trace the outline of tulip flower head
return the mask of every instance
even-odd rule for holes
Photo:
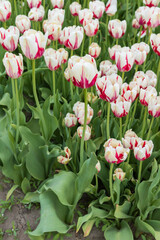
[[[61,25],[59,22],[60,21],[45,20],[43,23],[43,29],[45,33],[48,32],[48,39],[53,40],[53,41],[58,40],[58,39],[60,35],[62,26]]]
[[[90,37],[95,36],[97,34],[99,27],[99,20],[97,19],[91,19],[89,20],[84,20],[83,23],[84,30],[86,35]]]
[[[84,125],[85,107],[85,104],[83,102],[79,102],[78,100],[78,102],[74,104],[73,109],[73,110],[78,121],[81,125]],[[89,124],[93,116],[93,110],[89,105],[88,103],[87,108],[87,124]]]
[[[135,100],[139,95],[140,88],[139,87],[137,83],[132,81],[129,84],[125,83],[122,84],[121,91],[121,96],[127,101],[131,101],[131,102],[135,101]]]
[[[93,15],[94,18],[98,18],[98,19],[102,17],[103,13],[104,13],[105,7],[104,3],[101,1],[95,0],[97,1],[92,2],[91,0],[89,3],[89,9],[92,11]]]
[[[59,61],[60,65],[66,63],[68,59],[68,52],[63,48],[61,48],[57,50],[60,54],[59,60],[60,59]]]
[[[10,17],[11,15],[11,3],[10,2],[6,0],[7,1],[1,1],[0,4],[0,21],[3,22],[7,21]]]
[[[114,38],[118,39],[120,38],[125,34],[127,25],[126,20],[121,21],[117,19],[113,19],[115,20],[110,20],[108,24],[108,30],[110,35]]]
[[[128,149],[130,148],[124,148],[121,142],[121,141],[111,138],[110,140],[109,138],[109,140],[105,142],[104,146],[105,150],[105,157],[106,161],[110,163],[114,163],[118,164],[126,160],[127,157],[130,150]]]
[[[64,21],[65,10],[64,9],[60,9],[56,8],[57,9],[49,10],[48,13],[48,20],[54,22],[58,22],[62,25]]]
[[[143,161],[151,156],[154,146],[152,141],[151,140],[149,141],[143,140],[145,141],[141,140],[140,139],[138,146],[134,148],[134,155],[137,160],[142,161]]]
[[[95,58],[99,57],[99,56],[101,52],[101,48],[98,44],[93,42],[89,47],[89,55],[90,55]]]
[[[150,40],[151,46],[154,52],[159,56],[160,56],[160,32],[159,34],[155,35],[157,34],[151,34]]]
[[[86,8],[84,9],[79,11],[79,16],[78,14],[79,18],[80,24],[83,24],[83,21],[86,20],[91,20],[93,18],[93,14],[91,10]]]
[[[126,173],[124,172],[123,171],[121,168],[116,168],[113,175],[113,178],[114,182],[117,177],[120,181],[123,181],[125,177]]]
[[[60,64],[60,53],[52,48],[47,48],[49,49],[46,49],[43,55],[45,60],[45,62],[48,68],[52,71],[57,70],[60,66],[61,62]]]
[[[71,159],[70,156],[71,156],[71,152],[69,148],[67,147],[65,147],[64,150],[65,156],[61,156],[63,155],[57,157],[58,162],[62,164],[68,164]]]
[[[142,140],[142,139],[138,137],[134,131],[133,132],[131,128],[130,130],[128,130],[125,134],[123,139],[122,137],[122,142],[124,147],[127,148],[132,149],[132,150],[136,147],[137,147],[140,140]]]
[[[145,89],[141,89],[140,92],[140,96],[139,96],[141,104],[145,106],[148,106],[149,100],[150,102],[152,97],[153,98],[157,97],[157,92],[155,88],[151,86],[149,86]]]
[[[136,29],[139,29],[140,28],[140,24],[138,23],[137,19],[133,19],[132,22],[132,27]]]
[[[58,8],[59,9],[63,8],[64,4],[64,0],[51,0],[51,5],[52,3],[53,8]]]
[[[115,15],[116,11],[117,13],[117,0],[108,0],[107,5],[106,3],[105,11],[108,16],[112,16]]]
[[[91,129],[87,124],[86,126],[84,138],[84,141],[88,141],[90,139],[91,135]],[[80,138],[82,138],[83,132],[83,127],[81,126],[77,128],[77,133]]]
[[[117,74],[118,70],[115,64],[113,64],[108,60],[104,60],[106,61],[102,61],[100,64],[100,72],[101,72],[100,76],[106,76],[114,74]]]
[[[68,128],[74,127],[77,123],[77,119],[75,115],[76,114],[67,113],[67,114],[64,120],[65,124]]]
[[[99,161],[98,161],[95,167],[96,167],[96,168],[98,172],[99,173],[101,169],[101,165]]]
[[[132,44],[131,51],[132,49],[135,54],[135,64],[140,65],[142,65],[146,59],[147,55],[148,54],[150,50],[149,45],[143,42],[139,43],[137,43],[133,45]]]
[[[153,71],[149,70],[146,72],[146,76],[148,76],[149,82],[148,81],[148,86],[150,86],[155,87],[157,83],[157,76]]]
[[[116,65],[119,71],[123,72],[127,72],[131,70],[133,66],[135,59],[135,55],[133,51],[127,47],[124,47],[122,48],[117,51],[116,50],[115,59]]]
[[[116,52],[117,51],[121,49],[121,46],[119,45],[115,45],[111,48],[108,48],[108,51],[111,59],[114,60],[115,60],[115,56]]]
[[[119,118],[126,116],[129,112],[131,106],[131,102],[130,101],[126,101],[122,96],[120,96],[113,102],[111,102],[111,109],[115,116]]]
[[[142,71],[137,71],[134,76],[133,79],[133,81],[137,83],[139,87],[144,89],[148,87],[149,85],[149,79],[148,75],[147,75]]]
[[[79,12],[81,9],[81,5],[77,2],[73,2],[71,3],[69,9],[70,7],[70,11],[73,16],[78,16]]]
[[[27,31],[20,37],[20,44],[23,52],[26,57],[33,60],[34,59],[40,58],[43,54],[44,53],[47,42],[48,34],[43,35],[43,33],[39,31],[36,31],[31,29]]]
[[[28,14],[29,19],[32,21],[37,21],[35,22],[42,21],[43,17],[44,17],[45,11],[43,6],[41,6],[38,8],[35,7],[31,9],[30,10]]]
[[[40,0],[27,0],[27,1],[29,8],[35,8],[33,7],[38,8],[39,8],[41,4],[42,1]]]
[[[149,101],[148,106],[148,113],[154,117],[159,117],[160,115],[160,96],[158,96],[153,98],[152,97]]]
[[[146,6],[151,7],[157,7],[160,2],[160,0],[143,0],[143,2]]]
[[[21,54],[18,55],[18,56],[14,54],[7,52],[6,52],[4,57],[3,59],[3,63],[5,67],[6,72],[9,77],[15,79],[19,78],[22,75],[23,71],[23,58]]]
[[[17,27],[11,26],[9,28],[5,30],[4,28],[0,28],[0,42],[3,48],[6,50],[11,52],[15,50],[18,46],[18,42],[20,33]]]
[[[97,99],[98,97],[96,95],[95,96],[93,92],[91,93],[92,92],[87,92],[87,100],[90,104],[91,102],[94,103]]]
[[[24,34],[23,33],[31,28],[31,24],[30,20],[27,16],[23,15],[18,15],[16,18],[15,23],[20,32],[20,33]]]

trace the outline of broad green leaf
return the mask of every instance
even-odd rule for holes
[[[131,207],[131,203],[127,201],[126,201],[122,204],[124,205],[118,205],[117,203],[115,211],[114,216],[119,219],[123,219],[134,218],[134,217],[128,215],[129,211]]]
[[[120,189],[121,181],[117,178],[116,177],[113,185],[113,189],[116,194],[113,194],[117,196],[116,197],[114,203],[115,204],[119,204],[120,200]]]
[[[23,193],[26,193],[30,191],[31,189],[29,180],[25,177],[22,182],[21,185],[21,186]]]
[[[7,201],[16,189],[17,189],[18,185],[13,185],[12,187],[8,192],[6,198]]]
[[[88,221],[83,225],[83,227],[82,228],[84,233],[84,237],[87,237],[90,233],[94,224],[96,220],[97,219],[93,219]]]

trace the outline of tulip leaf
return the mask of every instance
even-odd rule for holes
[[[115,217],[119,219],[123,219],[134,218],[134,217],[128,215],[129,211],[131,207],[131,203],[127,201],[126,201],[122,204],[124,205],[118,205],[117,203],[116,208],[114,215]]]

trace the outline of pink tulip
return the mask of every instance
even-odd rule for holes
[[[67,113],[67,114],[64,120],[65,124],[68,128],[74,127],[77,123],[77,119],[75,115],[76,114]]]
[[[84,20],[83,23],[84,30],[86,35],[90,37],[95,36],[97,34],[99,27],[99,20],[97,19],[91,19],[89,20]]]
[[[113,175],[113,178],[114,182],[117,177],[120,181],[123,181],[125,178],[126,173],[124,172],[123,171],[121,168],[116,168]]]
[[[64,0],[51,0],[51,5],[52,3],[53,8],[58,8],[59,9],[63,8],[64,4]]]
[[[126,148],[132,149],[132,150],[136,147],[137,147],[138,144],[141,139],[140,137],[139,139],[135,132],[131,131],[133,130],[131,129],[129,130],[125,133],[124,138],[122,138],[123,146]]]
[[[101,75],[100,73],[101,78],[103,76],[107,76],[115,73],[116,75],[118,71],[118,70],[115,64],[113,64],[108,60],[104,60],[106,61],[102,61],[100,64],[100,69]]]
[[[140,94],[139,98],[142,105],[147,106],[148,106],[149,101],[151,101],[151,98],[155,98],[157,96],[157,92],[155,88],[151,86],[148,86],[146,89],[142,89],[140,90]]]
[[[111,102],[111,107],[112,111],[116,117],[120,118],[126,116],[129,112],[131,106],[131,102],[130,101],[126,101],[122,96],[120,96],[113,102]]]
[[[29,8],[33,8],[34,7],[39,8],[41,4],[42,1],[40,0],[27,0],[27,1]]]
[[[4,28],[0,28],[0,42],[3,48],[6,50],[11,52],[15,50],[18,46],[19,35],[20,35],[18,28],[13,26],[10,26],[9,28],[5,30]]]
[[[126,20],[121,21],[117,19],[113,19],[115,20],[110,20],[108,24],[108,30],[110,35],[114,38],[118,39],[120,38],[125,34],[127,25]]]
[[[131,51],[132,49],[135,54],[135,63],[138,65],[142,65],[146,59],[148,52],[149,54],[150,49],[149,45],[143,42],[139,43],[137,43],[133,45],[132,44]]]
[[[91,137],[91,129],[87,124],[86,126],[84,138],[84,141],[88,141]],[[77,128],[77,131],[78,137],[82,138],[83,132],[83,127],[81,126]]]
[[[80,24],[83,24],[83,21],[86,20],[91,20],[93,18],[93,14],[91,10],[86,8],[87,9],[80,10],[79,13],[79,18]]]
[[[95,58],[98,58],[100,54],[101,50],[101,48],[98,44],[93,42],[89,47],[89,55],[90,55]]]
[[[7,21],[10,17],[11,15],[11,3],[8,1],[4,1],[4,0],[0,2],[0,21],[3,22]]]
[[[69,9],[70,7],[70,11],[73,16],[78,16],[79,12],[81,9],[81,5],[77,2],[73,2],[71,3]]]
[[[149,101],[148,108],[148,113],[154,117],[159,117],[160,115],[160,96],[158,96],[153,98],[152,97]]]
[[[119,45],[115,45],[111,48],[108,48],[108,51],[111,59],[114,60],[115,60],[115,56],[116,52],[117,51],[121,49],[121,46]]]
[[[116,11],[117,13],[117,0],[108,0],[107,4],[106,5],[105,11],[108,16],[112,16],[115,15]]]
[[[101,18],[104,12],[105,8],[105,6],[103,2],[97,0],[93,2],[90,1],[89,4],[89,9],[92,11],[94,19],[95,18],[99,18],[97,19]]]
[[[159,56],[160,56],[160,34],[155,35],[157,34],[151,34],[150,40],[151,46],[154,52]]]
[[[55,41],[56,39],[57,41],[59,37],[61,32],[61,27],[62,27],[60,23],[58,22],[60,21],[45,20],[43,23],[43,29],[45,33],[48,32],[48,37],[49,39]]]
[[[135,101],[135,100],[139,95],[139,91],[140,89],[137,83],[132,81],[133,82],[128,83],[130,84],[124,83],[122,84],[121,91],[121,96],[127,101],[131,101],[131,102]]]
[[[116,65],[119,71],[123,72],[127,72],[131,70],[133,66],[135,60],[135,56],[134,52],[127,47],[124,47],[120,49],[121,50],[116,51],[115,58]]]
[[[78,121],[81,125],[84,125],[85,107],[85,104],[83,102],[79,102],[78,100],[78,102],[74,104],[73,109],[73,110]],[[88,103],[87,108],[87,124],[89,124],[93,116],[93,110],[89,105]]]
[[[143,161],[151,156],[154,146],[152,141],[151,140],[149,141],[143,140],[145,141],[141,140],[140,139],[138,146],[134,148],[134,155],[137,160],[142,161]]]
[[[32,21],[37,21],[35,22],[42,21],[43,18],[45,13],[44,8],[45,7],[41,6],[38,8],[35,7],[31,9],[30,10],[28,14],[29,19]]]
[[[20,33],[24,34],[23,33],[31,28],[31,24],[30,20],[27,16],[23,15],[18,15],[16,18],[15,23],[20,32]]]
[[[49,49],[46,49],[43,55],[45,60],[45,62],[48,68],[52,71],[57,70],[60,66],[61,62],[60,64],[60,53],[52,48],[47,48]]]

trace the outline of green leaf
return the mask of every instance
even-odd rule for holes
[[[12,187],[8,192],[6,198],[7,201],[16,189],[17,189],[18,185],[13,185]]]
[[[93,219],[88,221],[83,225],[83,227],[82,228],[84,233],[84,237],[87,237],[90,233],[94,224],[96,220],[97,219]]]
[[[133,217],[128,215],[131,205],[131,203],[127,201],[126,201],[122,204],[124,205],[118,205],[117,203],[115,211],[114,216],[119,219],[131,219],[135,217]]]
[[[29,192],[30,190],[31,189],[29,180],[25,177],[22,182],[21,185],[22,191],[25,193]]]
[[[117,178],[116,177],[113,185],[113,189],[116,194],[116,198],[114,204],[119,204],[120,200],[120,189],[121,181]]]

